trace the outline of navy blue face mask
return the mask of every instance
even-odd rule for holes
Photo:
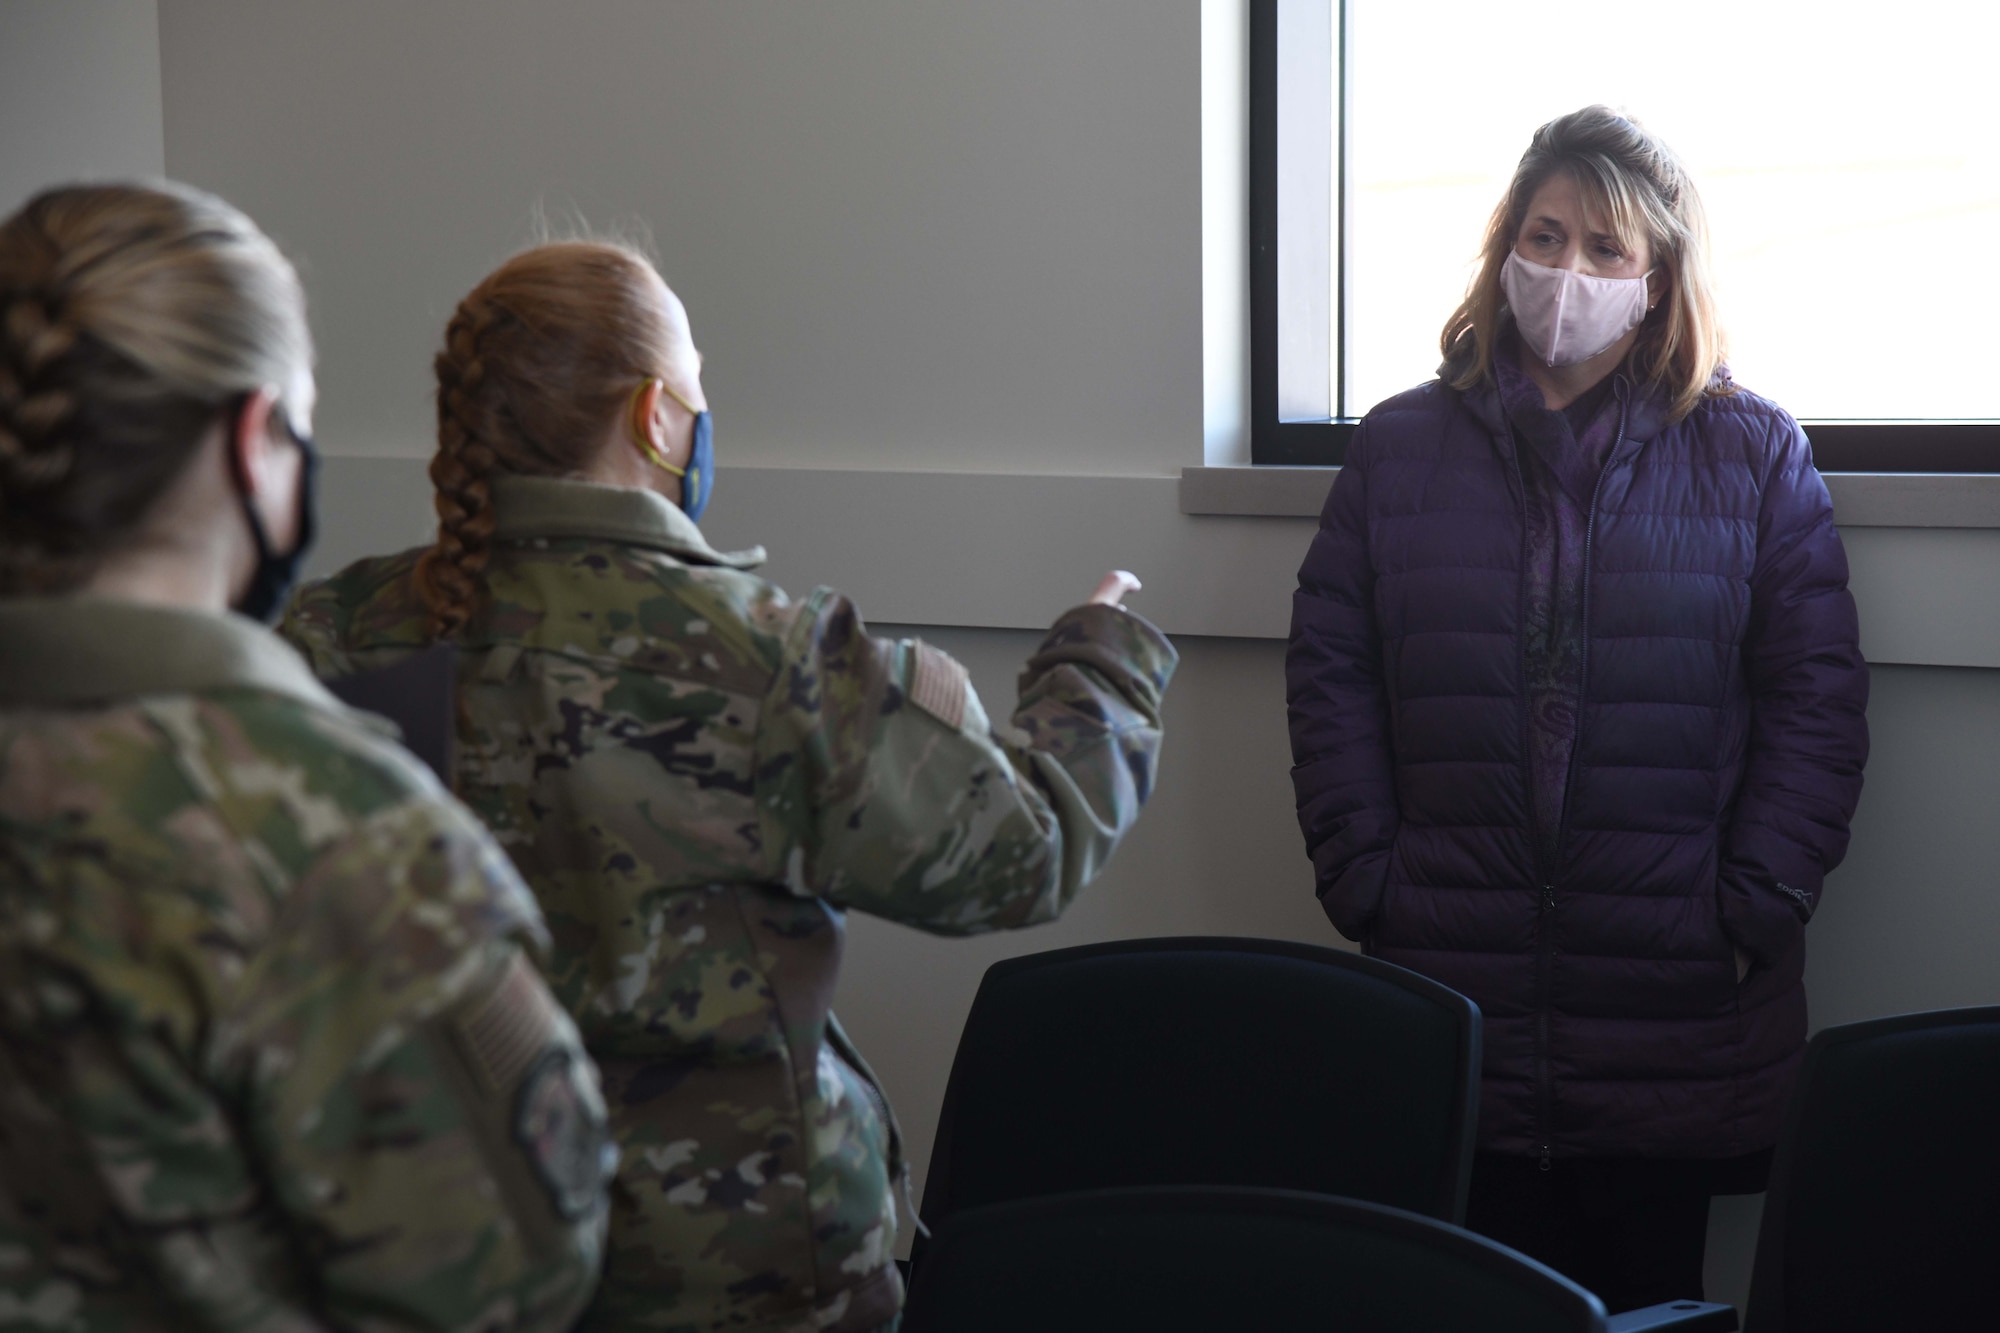
[[[287,432],[301,452],[302,462],[297,498],[298,508],[298,538],[289,552],[276,552],[243,478],[232,468],[240,501],[256,550],[256,563],[250,583],[233,604],[234,611],[265,624],[276,623],[316,535],[316,489],[319,455],[310,436],[297,431],[283,416]],[[244,399],[238,399],[230,414],[232,423],[239,419]]]
[[[685,469],[670,462],[654,442],[638,414],[640,400],[638,392],[633,396],[631,427],[635,438],[651,462],[683,480],[682,508],[690,519],[698,523],[713,494],[714,472],[713,417],[707,410],[697,410],[662,379],[660,387],[693,416],[693,441],[688,464]]]
[[[713,418],[710,412],[704,410],[695,414],[693,444],[688,467],[683,475],[682,507],[690,519],[698,523],[706,508],[714,488]]]

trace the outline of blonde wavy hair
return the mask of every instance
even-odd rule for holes
[[[0,596],[60,594],[85,583],[103,556],[133,534],[152,505],[187,466],[207,431],[239,396],[275,384],[290,419],[303,422],[311,405],[313,351],[300,283],[291,264],[244,214],[214,196],[175,183],[62,187],[39,194],[0,224]]]
[[[1624,246],[1635,247],[1641,238],[1649,243],[1654,268],[1665,273],[1665,293],[1641,326],[1629,363],[1636,378],[1664,393],[1672,420],[1681,419],[1705,397],[1732,394],[1710,268],[1706,214],[1690,177],[1670,148],[1635,120],[1601,105],[1592,105],[1553,120],[1538,128],[1485,232],[1480,269],[1441,334],[1445,382],[1462,391],[1491,380],[1494,353],[1505,325],[1501,273],[1537,189],[1560,172],[1569,176],[1582,192],[1585,208],[1605,218]]]

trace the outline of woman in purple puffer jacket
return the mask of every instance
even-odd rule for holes
[[[1594,106],[1540,128],[1488,228],[1481,271],[1444,330],[1441,377],[1377,406],[1358,427],[1300,574],[1286,668],[1297,805],[1322,904],[1336,928],[1377,956],[1431,976],[1473,997],[1486,1015],[1483,1096],[1468,1224],[1575,1277],[1617,1310],[1700,1294],[1709,1196],[1761,1189],[1806,1034],[1803,930],[1845,848],[1867,751],[1867,674],[1828,493],[1796,421],[1774,404],[1732,384],[1722,359],[1698,197],[1672,152],[1631,120]]]

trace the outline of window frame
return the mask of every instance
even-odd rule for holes
[[[1321,420],[1281,420],[1279,412],[1278,189],[1278,0],[1249,0],[1248,96],[1251,461],[1253,465],[1338,466],[1360,418],[1340,417]],[[1817,466],[1824,472],[2000,473],[2000,420],[1802,420]],[[1338,306],[1333,313],[1334,404],[1343,404],[1347,320],[1348,72],[1351,59],[1346,0],[1324,0],[1334,8],[1335,43],[1333,81],[1339,165],[1332,183],[1336,207],[1332,244]]]

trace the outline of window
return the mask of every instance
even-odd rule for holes
[[[1831,470],[2000,472],[2000,135],[1993,134],[1986,68],[2000,38],[2000,5],[1911,0],[1894,10],[1839,0],[1688,0],[1671,10],[1551,0],[1528,11],[1476,0],[1253,0],[1251,16],[1251,217],[1253,460],[1260,463],[1337,463],[1352,423],[1374,403],[1434,375],[1439,331],[1472,275],[1484,226],[1535,126],[1594,100],[1628,109],[1681,153],[1704,196],[1732,369],[1740,383],[1779,402],[1805,422],[1821,467]]]

